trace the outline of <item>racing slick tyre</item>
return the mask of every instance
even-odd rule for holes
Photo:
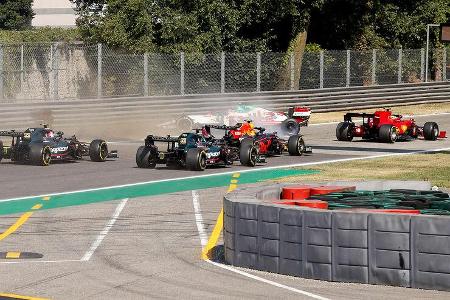
[[[282,133],[287,135],[289,136],[298,134],[300,130],[300,126],[295,119],[285,119],[281,124],[281,129]]]
[[[338,141],[352,141],[353,137],[353,124],[349,122],[341,122],[337,125],[336,130],[336,137]]]
[[[246,166],[253,167],[256,165],[257,160],[258,152],[257,148],[253,145],[252,144],[248,144],[240,147],[240,154],[239,156],[241,164]]]
[[[240,143],[240,147],[243,147],[249,145],[253,145],[254,143],[254,139],[252,138],[244,138]]]
[[[145,146],[140,146],[137,151],[136,154],[136,163],[139,168],[155,168],[156,166],[156,160],[150,148],[149,148]]]
[[[395,143],[398,137],[397,130],[398,129],[394,126],[389,124],[384,124],[386,125],[382,125],[379,129],[379,139],[381,142],[390,143]]]
[[[192,148],[187,151],[186,156],[186,168],[190,170],[197,171],[202,171],[206,169],[207,160],[207,156],[205,151],[201,149],[197,148]]]
[[[101,162],[105,161],[108,155],[108,150],[107,143],[103,140],[94,140],[90,143],[89,150],[89,155],[91,160],[97,162]]]
[[[423,135],[425,140],[436,140],[439,135],[439,128],[436,122],[427,122],[424,124],[423,131]]]
[[[183,132],[191,131],[194,127],[194,123],[192,119],[186,116],[182,116],[184,117],[179,118],[176,122],[177,129]]]
[[[29,159],[31,164],[39,166],[47,166],[50,164],[51,160],[51,150],[50,146],[45,145],[41,144],[30,144],[29,153]]]
[[[303,136],[296,135],[292,135],[294,136],[289,137],[288,144],[288,153],[292,156],[301,156],[305,151],[305,143],[302,137]]]

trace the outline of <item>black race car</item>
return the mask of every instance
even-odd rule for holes
[[[240,160],[243,165],[250,166],[255,166],[258,160],[257,149],[252,145],[247,146],[245,152],[235,147],[229,147],[223,141],[205,137],[197,131],[195,132],[182,133],[179,137],[172,137],[170,136],[162,137],[150,135],[145,139],[145,145],[138,148],[136,155],[136,162],[138,167],[143,168],[155,168],[157,164],[164,164],[168,166],[175,165],[183,167],[192,170],[202,171],[208,166],[219,165],[217,166],[231,165],[235,160]],[[167,147],[163,150],[158,147],[155,143],[166,143]]]
[[[47,166],[53,161],[68,161],[79,160],[88,155],[92,161],[100,162],[104,161],[108,158],[118,158],[117,151],[109,152],[107,144],[104,140],[97,139],[89,143],[81,142],[74,136],[67,138],[63,137],[63,132],[55,132],[43,124],[43,127],[35,128],[30,128],[24,131],[17,131],[13,130],[5,131],[0,131],[0,137],[7,137],[12,138],[11,146],[6,146],[0,139],[0,161],[3,159],[9,159],[14,162],[25,163],[29,163],[34,165]]]

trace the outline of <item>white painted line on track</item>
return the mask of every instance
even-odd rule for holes
[[[199,200],[199,195],[197,190],[192,190],[192,196],[195,215],[196,223],[199,234],[201,245],[203,249],[206,246],[208,239],[206,232],[204,229],[203,222],[202,213],[201,215]]]
[[[126,204],[128,200],[128,198],[126,198],[121,201],[116,208],[116,209],[112,217],[97,237],[97,238],[93,243],[90,248],[84,255],[81,259],[81,261],[89,261],[92,256],[96,250],[100,245],[113,226],[122,211]]]
[[[81,259],[71,260],[26,260],[26,259],[24,260],[8,261],[0,262],[0,264],[19,264],[38,263],[60,263],[75,262],[79,262],[83,261]]]
[[[150,181],[128,184],[111,186],[64,192],[29,196],[4,199],[0,200],[0,202],[8,202],[49,196],[68,195],[78,193],[95,191],[99,191],[116,188],[120,188],[136,186],[154,183],[169,182],[184,179],[206,178],[211,177],[233,174],[237,172],[241,173],[254,172],[278,169],[319,165],[330,163],[342,162],[359,160],[372,159],[394,156],[400,156],[414,154],[440,152],[450,150],[450,146],[446,148],[443,148],[427,150],[422,150],[399,153],[394,153],[366,156],[337,159],[313,162],[282,165],[252,169],[242,169],[224,172],[210,174],[189,176],[185,177],[180,177],[165,179]]]
[[[329,299],[312,293],[281,284],[258,276],[249,273],[235,268],[231,266],[222,264],[209,260],[204,261],[217,267],[239,274],[248,278],[252,279],[290,291],[296,293],[316,299],[323,300],[329,300]],[[200,208],[198,191],[192,190],[192,196],[194,209],[194,213],[196,220],[197,227],[202,247],[202,249],[207,242],[207,237],[206,232],[204,228],[203,221]]]

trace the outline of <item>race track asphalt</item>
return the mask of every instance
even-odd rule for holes
[[[221,207],[222,199],[227,190],[226,186],[193,192],[187,191],[166,195],[105,202],[47,210],[36,210],[23,225],[6,237],[0,236],[0,252],[33,252],[44,255],[41,259],[0,259],[0,292],[55,299],[219,299],[311,299],[316,296],[331,299],[403,299],[420,298],[449,299],[450,293],[381,286],[325,282],[291,277],[244,269],[234,269],[245,274],[239,274],[205,262],[200,259],[199,225],[210,235]],[[66,164],[56,164],[46,168],[0,163],[0,199],[102,187],[147,181],[186,177],[199,174],[191,171],[162,169],[152,170],[135,168],[134,155],[138,143],[127,143],[112,144],[120,153],[120,159],[103,163],[93,163],[88,161]],[[268,160],[267,164],[258,167],[273,166],[429,150],[434,149],[450,148],[450,139],[431,142],[421,140],[390,145],[371,142],[359,142],[345,143],[334,141],[335,124],[308,127],[304,130],[305,140],[314,147],[314,155],[301,157],[285,156]],[[23,215],[15,214],[0,217],[0,232],[4,232]],[[436,120],[442,128],[450,128],[450,115],[418,118],[418,121]],[[238,172],[246,168],[236,166],[231,168],[218,168],[206,170],[203,174],[226,172]],[[193,207],[197,197],[199,214]],[[90,260],[83,260],[91,250]]]

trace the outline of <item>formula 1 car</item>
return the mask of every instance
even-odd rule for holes
[[[204,129],[209,136],[212,128],[226,131],[222,139],[229,145],[233,147],[241,147],[245,145],[252,144],[257,148],[260,155],[269,156],[281,155],[286,149],[290,155],[297,156],[312,152],[312,148],[310,146],[306,146],[302,135],[297,134],[295,135],[291,135],[287,141],[284,139],[280,138],[276,132],[268,133],[265,132],[265,128],[261,127],[254,127],[252,121],[247,120],[244,124],[239,123],[234,126],[216,125],[209,124],[204,126]]]
[[[299,133],[301,126],[307,126],[312,111],[306,107],[298,106],[290,107],[286,113],[276,112],[268,110],[263,108],[246,105],[238,105],[235,109],[231,109],[225,112],[212,113],[203,115],[184,115],[176,120],[176,125],[179,130],[186,131],[196,127],[200,127],[204,124],[209,124],[220,125],[224,124],[228,126],[231,125],[244,122],[244,120],[251,119],[265,128],[274,128],[275,131],[280,130],[282,134],[289,135],[294,135]]]
[[[34,165],[47,166],[53,161],[68,161],[79,160],[88,155],[92,161],[98,162],[102,162],[109,158],[118,158],[117,151],[109,152],[107,144],[104,140],[97,139],[89,143],[81,142],[74,136],[67,138],[63,138],[63,132],[55,132],[43,124],[43,127],[35,128],[30,128],[24,131],[17,131],[13,130],[5,131],[0,131],[0,137],[7,137],[12,138],[11,146],[4,146],[2,141],[0,141],[0,161],[3,159],[9,159],[14,162],[25,163],[29,163]]]
[[[164,164],[168,166],[177,165],[192,170],[201,171],[205,170],[207,166],[220,166],[231,165],[234,161],[239,160],[244,165],[253,167],[261,160],[254,145],[249,145],[241,149],[235,147],[231,147],[222,141],[211,138],[207,139],[198,132],[193,132],[183,133],[178,137],[174,137],[168,136],[164,137],[148,135],[143,146],[139,147],[136,153],[136,163],[139,168],[155,168],[157,164]],[[167,143],[167,149],[161,150],[154,142]]]
[[[372,139],[387,143],[393,143],[397,141],[403,141],[415,139],[422,137],[426,140],[433,140],[446,137],[446,131],[439,131],[438,125],[434,122],[427,122],[422,126],[418,126],[413,118],[405,118],[401,115],[392,114],[391,109],[384,109],[369,113],[347,113],[344,117],[344,122],[339,123],[336,128],[336,136],[339,141],[350,141],[355,137],[360,137],[364,139]],[[355,124],[351,118],[358,117],[364,119],[361,125]]]

